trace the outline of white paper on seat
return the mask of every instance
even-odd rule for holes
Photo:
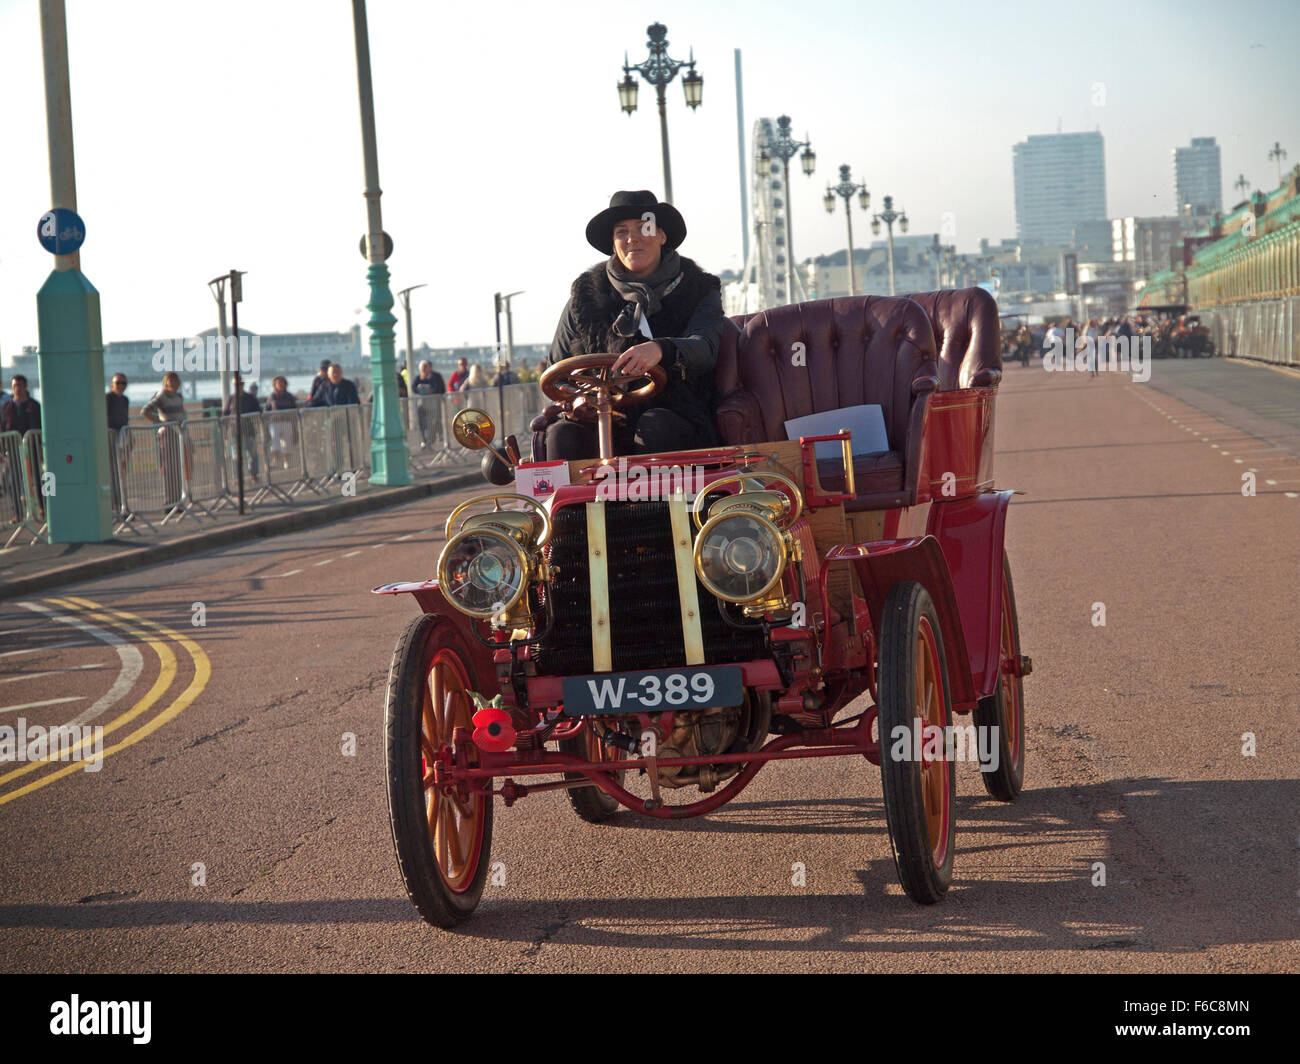
[[[846,428],[851,432],[851,454],[860,455],[890,450],[881,405],[860,405],[826,411],[784,421],[788,439],[796,441],[799,437],[834,434]],[[841,457],[841,444],[836,442],[820,442],[815,445],[817,459]]]

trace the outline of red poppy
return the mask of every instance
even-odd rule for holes
[[[472,738],[478,748],[486,752],[503,752],[514,746],[516,735],[509,713],[500,707],[485,706],[473,715],[472,721],[475,726]]]

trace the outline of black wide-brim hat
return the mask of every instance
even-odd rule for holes
[[[671,204],[660,202],[650,190],[618,191],[611,197],[609,207],[594,216],[586,226],[586,238],[593,247],[607,255],[613,254],[612,229],[618,222],[633,218],[641,219],[646,212],[653,213],[656,226],[664,231],[667,238],[664,248],[675,249],[684,241],[687,231],[683,216]]]

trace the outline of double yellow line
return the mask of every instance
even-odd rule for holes
[[[64,599],[46,599],[47,604],[69,611],[126,635],[134,642],[149,646],[159,657],[159,674],[148,692],[129,709],[103,726],[105,737],[141,719],[161,700],[176,680],[178,665],[172,643],[188,654],[193,664],[193,675],[188,685],[156,714],[136,726],[117,742],[104,748],[101,756],[105,758],[138,742],[184,711],[206,687],[211,675],[211,667],[207,655],[197,643],[165,626],[124,611],[113,609],[85,599],[69,597]],[[0,776],[0,789],[9,782],[53,764],[61,764],[59,768],[14,789],[0,792],[0,806],[83,768],[85,761],[72,761],[65,765],[47,760],[23,763]],[[74,757],[80,753],[80,741],[74,748]]]

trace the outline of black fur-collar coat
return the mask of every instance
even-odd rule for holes
[[[664,391],[642,407],[629,408],[628,413],[663,406],[681,415],[693,425],[704,440],[716,443],[714,378],[724,319],[719,279],[698,267],[693,261],[682,256],[683,281],[663,299],[660,311],[648,319],[654,339],[662,345],[668,384]],[[573,283],[569,300],[552,343],[549,359],[551,364],[578,354],[619,353],[646,340],[642,334],[622,338],[611,328],[625,302],[609,282],[604,260],[580,275]]]

